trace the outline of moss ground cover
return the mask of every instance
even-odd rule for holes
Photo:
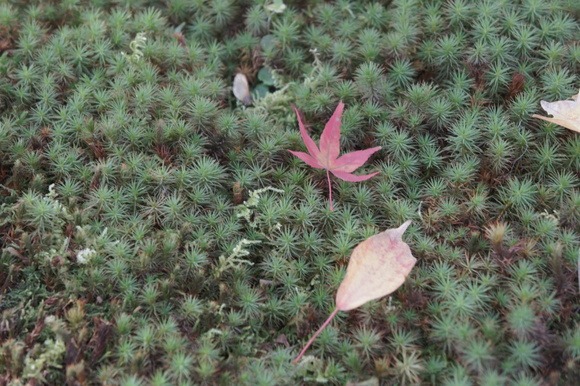
[[[201,384],[277,385],[361,382],[389,385],[572,385],[580,376],[580,305],[578,301],[580,134],[531,116],[543,113],[539,101],[565,100],[578,93],[580,62],[578,4],[567,0],[403,0],[387,1],[117,0],[9,1],[0,2],[0,384],[196,385]],[[390,296],[336,316],[297,366],[291,362],[305,342],[334,309],[334,295],[344,277],[351,252],[362,240],[412,219],[404,236],[418,262],[404,285]],[[332,181],[334,210],[329,210],[326,172],[310,168],[287,150],[305,150],[292,105],[300,111],[310,136],[316,141],[339,101],[344,101],[340,144],[343,153],[381,146],[357,174],[380,173],[365,182]],[[232,95],[232,80],[244,72],[254,93],[254,103],[246,107]]]

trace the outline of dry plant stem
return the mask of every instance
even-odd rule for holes
[[[333,206],[332,193],[332,189],[330,175],[329,171],[327,169],[326,175],[327,173],[327,178],[329,189],[329,195],[330,207],[330,211],[333,211]]]
[[[303,356],[307,350],[313,342],[324,329],[331,321],[334,317],[339,311],[338,306],[330,315],[327,319],[306,344],[298,356],[294,359],[293,364],[297,364]]]

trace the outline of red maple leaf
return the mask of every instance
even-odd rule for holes
[[[325,126],[320,138],[320,149],[315,143],[312,138],[308,135],[299,113],[294,107],[298,119],[301,136],[309,153],[294,151],[289,151],[294,155],[313,168],[322,169],[326,170],[329,189],[330,210],[333,210],[332,195],[332,190],[330,178],[330,173],[343,180],[351,182],[357,182],[367,180],[379,173],[377,172],[365,175],[355,175],[351,173],[362,166],[372,154],[381,149],[381,146],[358,151],[347,153],[339,157],[340,149],[340,135],[341,118],[344,108],[344,104],[340,101],[332,116]]]

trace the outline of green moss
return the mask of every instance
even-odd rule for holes
[[[530,118],[541,110],[538,102],[569,98],[578,91],[578,45],[573,41],[578,16],[569,0],[481,1],[307,2],[285,1],[286,8],[277,14],[262,1],[102,0],[90,2],[16,2],[0,5],[0,284],[0,310],[10,330],[0,330],[0,372],[14,385],[32,379],[48,383],[185,384],[343,384],[378,377],[381,383],[482,384],[540,384],[545,374],[560,374],[564,384],[577,376],[576,308],[579,205],[577,169],[580,164],[579,137],[559,126]],[[291,365],[292,356],[332,307],[352,249],[363,239],[412,218],[407,238],[419,262],[405,286],[388,298],[339,315],[315,344],[308,362]],[[357,184],[336,181],[336,211],[325,206],[326,176],[302,164],[286,152],[302,146],[292,105],[299,107],[308,130],[316,139],[340,99],[345,103],[341,145],[345,152],[382,145],[368,168],[381,172],[371,180]],[[253,91],[261,82],[267,97],[241,107],[229,89],[236,72],[244,72]],[[60,324],[42,327],[45,315],[66,315]],[[61,349],[79,349],[73,364]],[[259,71],[273,74],[267,86]]]

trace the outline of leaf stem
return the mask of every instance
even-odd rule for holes
[[[335,309],[330,315],[327,319],[310,339],[306,344],[298,356],[293,360],[292,364],[297,364],[310,346],[318,336],[336,315],[339,310],[337,306]]]
[[[328,170],[326,171],[328,184],[329,190],[329,195],[330,207],[330,211],[331,211],[335,210],[333,208],[332,193],[332,189],[330,175],[329,171]]]

